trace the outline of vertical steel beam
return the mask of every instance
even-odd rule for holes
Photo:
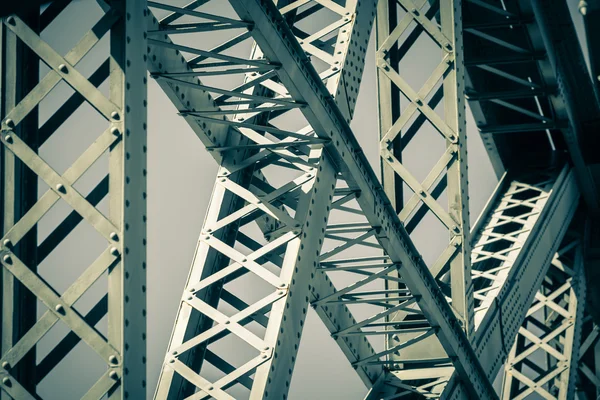
[[[121,356],[121,362],[111,365],[111,372],[115,372],[123,383],[110,392],[109,399],[146,398],[146,203],[147,115],[146,18],[149,12],[145,0],[121,0],[110,3],[112,8],[121,16],[111,30],[110,43],[110,89],[109,98],[119,109],[111,114],[113,124],[111,129],[117,129],[122,139],[110,148],[109,165],[109,208],[110,220],[118,230],[117,239],[122,260],[108,271],[108,340]]]
[[[3,275],[25,286],[35,301],[47,307],[38,319],[35,310],[29,314],[34,319],[30,325],[11,340],[3,340],[0,376],[1,388],[11,398],[37,398],[35,384],[49,377],[50,372],[80,343],[88,346],[105,366],[103,373],[82,397],[87,399],[108,397],[112,399],[145,398],[145,355],[146,183],[146,47],[145,18],[148,12],[144,0],[120,0],[106,5],[91,29],[83,35],[75,46],[63,56],[40,37],[35,24],[16,15],[5,19],[2,26],[4,39],[10,35],[37,58],[29,63],[34,73],[21,66],[19,72],[31,73],[38,79],[38,57],[50,70],[37,84],[3,97],[1,134],[3,171],[3,190],[10,195],[3,206],[3,235],[0,250]],[[106,247],[66,290],[59,293],[36,268],[81,222],[89,224],[105,242]],[[37,154],[38,145],[52,136],[85,100],[106,122],[104,130],[62,175]],[[62,81],[75,91],[54,113],[40,129],[45,137],[37,137],[37,106]],[[111,33],[109,58],[88,80],[77,68],[80,62],[107,33]],[[74,209],[39,245],[35,236],[37,223],[59,200]],[[74,185],[96,161],[108,153],[109,173],[86,198]],[[34,354],[36,345],[59,321],[70,330],[37,365],[28,365],[28,354]],[[99,300],[86,315],[82,315],[75,304],[104,274],[108,275],[108,293]],[[24,84],[12,65],[10,75],[4,65],[24,62],[17,57],[8,62],[3,59],[3,89]],[[29,185],[37,188],[38,180],[43,181],[50,189],[38,197],[34,194],[30,205],[14,190]],[[17,330],[5,321],[11,314],[24,320],[19,309],[10,302],[3,302],[3,328]],[[64,2],[41,15],[46,27],[61,13],[71,11]],[[96,206],[108,192],[108,218]],[[98,87],[107,76],[110,80],[108,98]],[[108,325],[106,336],[96,324],[107,314]],[[18,163],[31,175],[18,174],[9,167]],[[26,247],[32,234],[33,248],[24,254],[20,247]],[[23,209],[9,210],[19,198]],[[27,368],[30,377],[19,375],[20,368]],[[29,127],[29,135],[20,134]],[[55,384],[59,391],[67,388]],[[2,295],[12,294],[8,288]]]
[[[2,50],[0,70],[0,105],[0,118],[3,119],[26,95],[38,83],[39,63],[37,56],[25,45],[3,24],[0,28],[0,46]],[[0,184],[2,193],[0,198],[1,210],[0,221],[3,236],[16,224],[37,201],[37,176],[9,151],[2,146],[0,150],[1,169],[2,173]],[[2,268],[2,354],[6,353],[35,323],[36,311],[36,299],[10,272]],[[37,229],[33,228],[20,242],[15,244],[13,250],[34,272],[37,268]],[[14,130],[15,134],[30,144],[33,151],[37,151],[38,143],[38,115],[36,107]],[[35,391],[36,382],[35,371],[35,349],[29,352],[15,369],[14,375],[29,391]],[[38,31],[39,15],[38,10],[32,9],[21,15],[34,30]],[[8,398],[6,392],[1,392],[1,399]],[[5,247],[11,243],[2,243]]]
[[[451,291],[449,300],[465,332],[470,336],[474,329],[471,280],[468,197],[466,156],[465,104],[462,94],[464,85],[463,68],[461,14],[461,2],[445,1],[428,3],[420,1],[379,2],[376,25],[377,37],[377,72],[381,163],[384,188],[409,233],[419,225],[427,212],[431,212],[442,224],[449,234],[448,245],[431,268],[435,278]],[[415,136],[424,137],[427,126],[429,121],[445,143],[446,150],[422,183],[417,180],[403,161],[402,154]],[[420,34],[429,36],[440,49],[439,63],[420,90],[413,88],[407,76],[401,69],[400,62],[416,57],[417,40]],[[410,360],[416,361],[433,348],[427,345],[422,354],[409,352],[391,353],[388,357],[398,363]],[[401,331],[388,339],[388,347],[392,348],[405,340]],[[444,189],[448,200],[448,212],[437,202]],[[443,97],[443,118],[434,111]],[[409,101],[401,114],[401,96]],[[436,359],[446,358],[442,350],[437,356],[427,355]],[[431,375],[422,368],[424,363],[419,363],[419,369],[426,375]],[[389,282],[389,289],[397,289],[397,284]],[[436,361],[431,364],[435,371],[443,371],[435,365]],[[403,185],[410,190],[404,194]],[[397,369],[401,364],[390,364]]]

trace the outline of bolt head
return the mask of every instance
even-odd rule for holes
[[[5,141],[8,143],[13,143],[13,139],[11,135],[7,134],[6,136],[5,134]]]
[[[116,127],[113,126],[110,131],[111,131],[111,135],[112,134],[115,136],[119,136],[120,134],[120,130]]]
[[[11,259],[10,255],[7,254],[3,256],[3,261],[8,264],[11,264],[12,263],[12,259]]]
[[[14,17],[11,16],[7,18],[7,23],[11,25],[15,25],[15,21],[16,22],[14,18]]]
[[[7,361],[3,361],[5,362],[2,362],[2,368],[6,370],[10,369],[10,365]]]
[[[109,377],[114,380],[116,380],[120,377],[118,377],[118,373],[116,371],[112,371],[109,373]]]
[[[268,355],[267,354],[263,354],[262,357],[264,359],[268,358]]]
[[[66,74],[67,72],[68,74],[68,69],[66,65],[64,64],[60,64],[58,68],[61,72]]]
[[[117,233],[115,232],[111,232],[109,236],[111,240],[116,241],[118,241],[119,237]]]
[[[110,252],[113,256],[117,256],[119,255],[119,251],[117,247],[111,247]]]
[[[58,192],[65,193],[66,191],[64,185],[59,183],[55,187]]]
[[[5,376],[2,380],[2,383],[7,386],[11,386],[11,383],[10,378],[6,377]]]
[[[14,128],[15,126],[14,121],[11,119],[7,119],[5,122],[6,125],[10,128]]]
[[[55,307],[55,311],[59,313],[63,314],[65,310],[64,311],[64,307],[60,304],[57,304]]]
[[[111,118],[114,120],[119,120],[120,118],[120,116],[118,112],[114,111],[111,114]]]
[[[114,355],[110,355],[108,359],[109,363],[113,364],[117,364],[118,360],[116,356]]]
[[[12,247],[12,243],[10,239],[5,239],[3,242],[3,246],[6,247]]]

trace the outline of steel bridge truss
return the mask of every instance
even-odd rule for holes
[[[2,25],[2,146],[2,210],[3,231],[0,254],[3,288],[1,381],[2,398],[37,399],[36,386],[52,373],[79,343],[84,343],[107,366],[88,391],[80,394],[82,398],[143,398],[145,391],[145,273],[146,125],[145,121],[146,93],[144,49],[137,44],[144,42],[143,19],[146,12],[142,1],[114,2],[91,28],[64,57],[41,38],[39,33],[51,24],[69,2],[55,2],[29,24],[16,15],[5,18]],[[94,142],[61,174],[39,156],[38,148],[58,131],[61,125],[84,101],[92,107],[105,123]],[[61,271],[42,271],[37,268],[79,224],[89,224],[101,237],[104,244],[95,259],[65,291],[59,291],[48,282]],[[41,102],[60,83],[66,83],[75,91],[39,129],[38,108]],[[105,35],[110,41],[110,52],[102,57],[105,61],[89,79],[77,70],[78,64]],[[58,203],[69,206],[73,211],[38,245],[36,234],[37,223]],[[92,165],[102,157],[108,160],[108,168],[103,179],[85,196],[75,184]],[[67,327],[68,332],[39,363],[35,358],[35,348],[46,334],[58,323]],[[104,283],[104,295],[88,310],[78,302],[96,281]],[[37,67],[40,59],[50,70],[38,82]],[[108,211],[95,207],[105,196],[108,202]],[[46,308],[36,320],[36,301]],[[98,86],[108,79],[108,91],[99,90]],[[37,193],[38,179],[45,184],[46,189]],[[105,316],[107,325],[96,325]],[[88,240],[89,236],[83,235],[78,240]]]
[[[107,367],[83,398],[145,398],[145,202],[146,68],[219,165],[209,206],[181,300],[155,394],[156,399],[286,398],[307,312],[312,306],[364,384],[371,389],[366,399],[427,398],[498,398],[491,383],[504,368],[503,396],[524,398],[534,392],[547,398],[593,398],[600,387],[599,329],[584,312],[585,289],[580,226],[574,216],[580,197],[575,170],[566,163],[540,169],[510,170],[505,174],[472,230],[469,221],[462,26],[462,1],[254,0],[195,0],[184,6],[141,0],[99,2],[104,15],[65,57],[41,39],[39,34],[70,4],[55,0],[40,16],[4,18],[2,28],[2,242],[3,288],[1,384],[3,398],[36,398],[36,387],[81,341],[96,351]],[[380,143],[383,186],[379,182],[349,126],[354,115],[371,29],[376,30]],[[55,290],[36,267],[83,221],[102,235],[106,248],[66,291]],[[39,148],[83,102],[92,106],[107,122],[106,130],[62,175],[40,157]],[[411,143],[430,140],[433,132],[439,152],[423,180],[411,163]],[[57,201],[67,203],[74,211],[39,245],[35,226]],[[62,81],[75,91],[41,127],[37,115],[40,102]],[[434,223],[444,238],[437,258],[427,266],[413,241]],[[432,73],[424,79],[407,74],[406,62],[426,38],[433,61]],[[74,184],[101,156],[108,159],[108,175],[85,197]],[[110,40],[108,60],[86,78],[77,65],[106,34]],[[40,363],[33,356],[36,344],[60,320],[70,331]],[[86,313],[74,305],[95,282],[106,278],[106,295]],[[51,69],[43,79],[22,66],[39,58]],[[49,308],[41,318],[34,319],[36,300]],[[51,189],[38,197],[38,178]],[[481,0],[469,0],[470,6],[493,7]],[[98,206],[106,196],[109,205],[107,213]],[[107,328],[98,324],[106,316]]]

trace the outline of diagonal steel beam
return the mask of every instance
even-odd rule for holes
[[[309,67],[306,59],[290,30],[284,25],[280,14],[272,4],[257,1],[245,2],[231,1],[233,7],[243,20],[254,22],[253,37],[270,60],[278,60],[281,65],[278,75],[290,93],[303,99],[308,105],[302,111],[319,136],[330,140],[331,144],[326,147],[334,162],[346,173],[349,186],[362,192],[358,200],[371,225],[381,228],[379,240],[394,262],[403,264],[401,273],[411,290],[419,299],[419,305],[431,322],[438,327],[437,334],[449,356],[454,359],[455,365],[465,379],[470,381],[469,390],[485,398],[495,398],[493,390],[457,321],[427,268],[420,258],[376,179],[346,121],[334,105],[314,70]]]

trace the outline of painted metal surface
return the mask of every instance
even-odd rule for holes
[[[1,80],[2,244],[2,398],[36,398],[36,386],[80,344],[88,346],[107,368],[83,398],[145,398],[146,346],[146,71],[154,78],[220,166],[155,396],[160,399],[286,398],[308,307],[313,307],[364,384],[373,388],[367,398],[497,398],[491,383],[502,368],[506,369],[503,397],[593,398],[598,391],[598,333],[584,307],[583,269],[589,278],[587,244],[564,235],[582,196],[590,217],[596,208],[595,169],[589,132],[595,125],[597,97],[577,98],[582,62],[578,50],[557,42],[574,42],[573,30],[557,2],[422,1],[230,0],[223,15],[212,13],[201,0],[183,6],[140,0],[98,2],[105,13],[70,51],[60,53],[39,36],[68,7],[69,1],[58,0],[43,10],[3,18]],[[378,181],[349,126],[355,110],[370,35],[377,13],[377,67],[383,186]],[[510,167],[473,229],[469,225],[464,89],[498,175]],[[104,251],[65,291],[56,290],[37,268],[79,224],[87,224],[103,239]],[[37,149],[83,104],[90,105],[106,124],[95,142],[62,174],[43,159]],[[419,90],[401,67],[421,36],[429,37],[439,55],[439,62]],[[424,137],[427,124],[445,147],[422,182],[406,161],[410,142]],[[436,262],[426,265],[410,237],[430,216],[443,227],[447,240]],[[60,201],[73,210],[40,244],[35,241],[40,220]],[[37,119],[38,107],[54,88],[66,84],[74,91],[42,125]],[[108,160],[108,174],[85,196],[75,185],[102,156]],[[111,50],[92,75],[81,72],[78,64],[108,34]],[[60,321],[70,332],[36,365],[36,345]],[[84,315],[75,304],[97,281],[107,281],[106,294]],[[529,158],[506,155],[532,143],[540,144]],[[45,77],[38,77],[36,57],[50,68]],[[36,302],[48,310],[35,319]],[[537,349],[547,354],[535,369]],[[37,195],[38,180],[51,189]],[[540,318],[542,305],[553,310]],[[99,204],[107,196],[108,212]],[[97,325],[105,316],[106,330]]]
[[[51,188],[40,195],[35,204],[21,203],[26,208],[5,224],[2,240],[1,259],[5,278],[10,275],[27,289],[46,309],[29,329],[16,333],[12,343],[5,341],[2,356],[2,390],[12,398],[36,398],[36,385],[57,367],[79,342],[85,343],[106,365],[105,371],[82,397],[99,399],[107,394],[110,399],[145,398],[145,206],[146,198],[145,179],[146,171],[145,124],[146,90],[144,54],[145,36],[142,27],[145,11],[144,1],[114,2],[98,21],[64,57],[46,43],[26,21],[17,16],[9,16],[3,20],[3,33],[17,38],[50,67],[50,71],[17,102],[4,103],[1,140],[6,160],[16,160],[35,174],[35,185],[38,179]],[[39,156],[36,146],[51,136],[59,125],[43,125],[37,133],[46,136],[34,138],[20,133],[28,118],[35,114],[41,101],[59,82],[65,82],[77,93],[58,108],[59,119],[67,118],[85,100],[106,120],[105,130],[87,150],[61,175]],[[62,293],[52,287],[45,277],[36,272],[36,263],[28,265],[30,258],[22,257],[18,248],[27,235],[35,234],[36,225],[58,201],[65,202],[74,210],[37,248],[37,262],[50,255],[79,223],[89,224],[105,241],[105,249],[87,269]],[[108,67],[101,70],[109,78],[110,90],[106,96],[77,70],[77,63],[109,32],[112,39]],[[70,332],[30,371],[34,377],[20,381],[19,364],[27,359],[36,345],[59,320]],[[87,198],[74,187],[77,181],[104,153],[109,155],[108,175]],[[106,294],[87,315],[81,315],[74,304],[103,276],[107,276]],[[4,303],[3,315],[25,318],[27,311]],[[107,193],[110,199],[109,216],[105,215],[95,206]],[[106,333],[101,333],[95,325],[105,314],[108,321]],[[39,18],[48,25],[57,9],[50,8],[50,17],[44,14]],[[7,187],[11,198],[23,189]]]

